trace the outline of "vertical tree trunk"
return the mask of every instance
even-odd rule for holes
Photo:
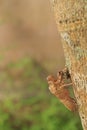
[[[68,67],[71,74],[72,82],[73,80],[74,87],[73,87],[76,99],[77,99],[78,109],[81,119],[84,130],[87,130],[87,0],[50,0],[51,3],[54,10],[55,18],[56,16],[56,21],[58,28],[59,31],[62,38],[62,41],[65,55],[66,63],[67,67]]]

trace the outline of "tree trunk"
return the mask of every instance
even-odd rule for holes
[[[61,36],[65,55],[66,62],[66,66],[67,66],[70,72],[73,84],[74,84],[74,88],[73,86],[75,96],[77,101],[79,114],[81,118],[82,125],[84,130],[87,130],[87,0],[50,0],[51,3],[54,10],[54,12],[56,19],[57,26]]]

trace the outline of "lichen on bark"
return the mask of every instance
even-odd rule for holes
[[[66,65],[68,68],[69,69],[74,87],[73,86],[74,91],[78,106],[78,109],[81,119],[84,130],[87,130],[87,0],[50,0],[53,7],[53,8],[58,29],[58,30],[60,33],[62,40],[64,51],[66,61]]]

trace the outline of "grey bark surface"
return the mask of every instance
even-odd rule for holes
[[[81,119],[82,125],[84,130],[87,130],[87,0],[50,0],[51,4],[53,8],[57,25],[58,29],[58,30],[60,33],[62,40],[64,51],[66,61],[66,65],[68,68],[70,72],[73,84],[73,88],[76,99],[77,100],[78,110]]]

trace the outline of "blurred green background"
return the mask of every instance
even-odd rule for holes
[[[50,73],[55,74],[59,70],[63,69],[65,63],[64,58],[63,51],[60,38],[59,33],[58,33],[50,3],[46,0],[0,0],[0,130],[82,130],[81,124],[77,113],[73,113],[68,110],[49,92],[47,83],[46,78]]]

